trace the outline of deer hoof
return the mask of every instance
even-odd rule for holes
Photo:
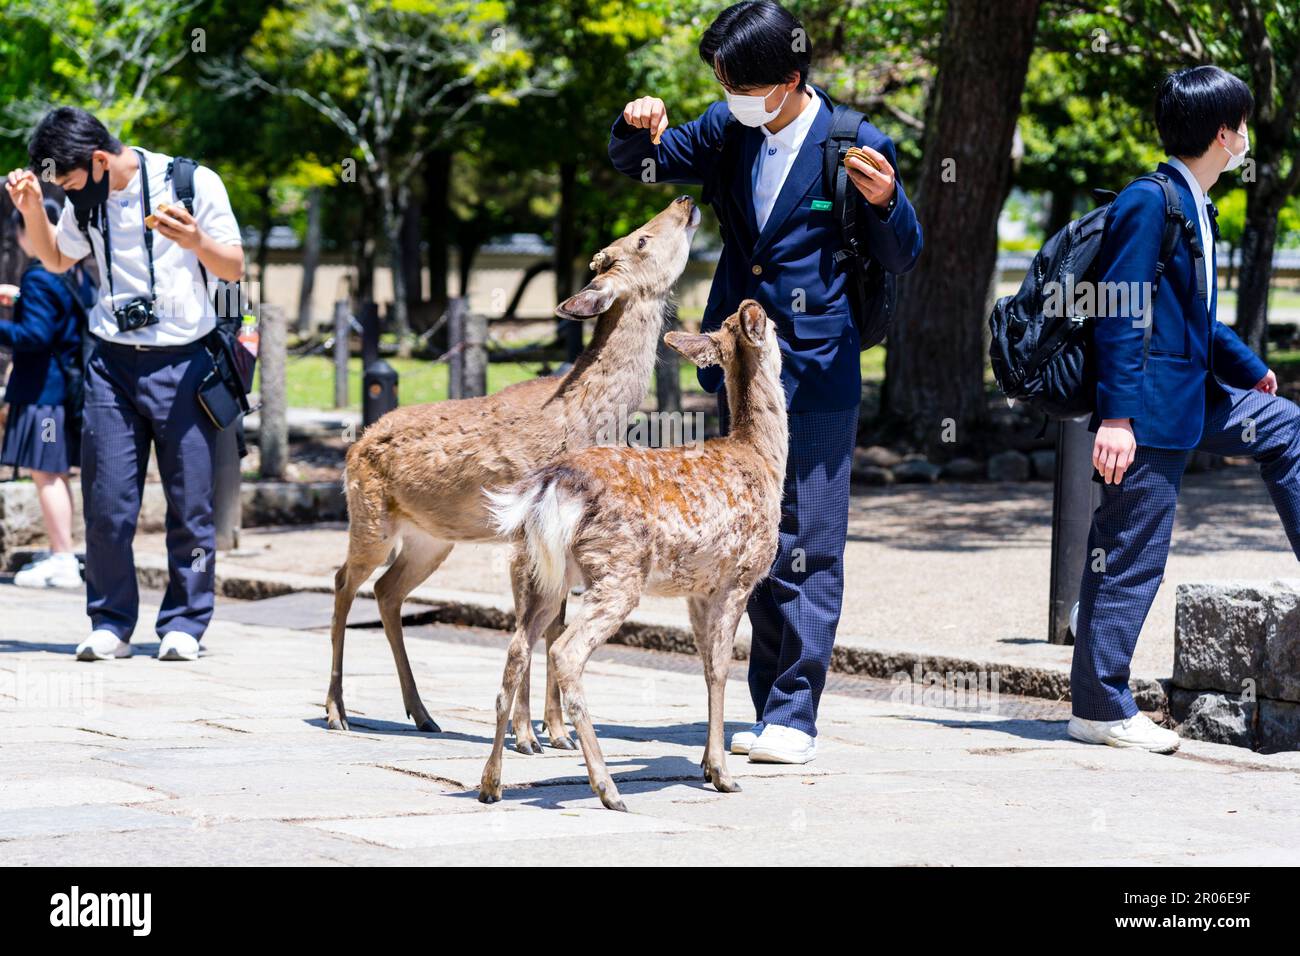
[[[492,804],[500,801],[502,797],[502,790],[499,777],[494,781],[490,781],[485,777],[481,784],[478,796],[479,802],[486,804]]]
[[[519,753],[527,756],[540,755],[543,751],[541,745],[535,740],[520,739],[516,743],[514,749]]]
[[[345,731],[349,730],[346,714],[342,706],[327,703],[326,707],[327,713],[327,727],[331,730],[340,730]]]
[[[717,791],[724,793],[740,792],[742,789],[740,785],[732,779],[725,769],[720,767],[706,769],[705,776],[707,781],[712,782]]]
[[[598,783],[594,788],[605,808],[621,812],[627,812],[627,808],[621,797],[611,783]]]
[[[417,729],[422,732],[427,733],[441,733],[441,728],[432,718],[426,717],[422,722],[417,723]]]
[[[550,734],[550,740],[551,746],[557,749],[566,750],[577,750],[577,745],[573,738],[566,733],[559,735]]]

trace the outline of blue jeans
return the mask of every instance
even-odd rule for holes
[[[196,389],[213,364],[203,347],[172,351],[146,351],[98,341],[86,369],[82,467],[82,485],[86,532],[87,611],[94,628],[112,631],[121,639],[129,639],[137,623],[139,600],[132,545],[140,509],[150,446],[154,448],[167,505],[165,523],[170,578],[155,626],[159,636],[177,629],[200,639],[213,615],[216,541],[213,517],[213,460],[217,430],[197,402]]]

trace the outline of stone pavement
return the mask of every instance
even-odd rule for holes
[[[909,485],[857,490],[852,499],[846,557],[846,599],[837,645],[889,654],[943,657],[1068,673],[1072,648],[1046,643],[1050,542],[1051,486],[1046,482]],[[1172,671],[1175,589],[1179,583],[1231,579],[1268,581],[1296,576],[1296,562],[1255,467],[1244,466],[1186,475],[1166,577],[1138,644],[1133,676],[1150,680],[1168,678]],[[303,585],[331,589],[334,572],[346,553],[346,525],[244,529],[239,554],[219,557],[218,574],[258,575],[290,571]],[[429,603],[451,598],[510,609],[507,545],[460,545],[415,597]],[[645,598],[633,619],[687,627],[685,608],[681,600]],[[137,550],[160,566],[165,562],[162,535],[140,535]]]
[[[720,795],[698,778],[705,719],[704,683],[691,658],[623,648],[603,649],[587,671],[589,704],[609,762],[631,813],[605,811],[589,791],[580,755],[556,751],[526,758],[508,750],[504,764],[505,799],[490,808],[476,802],[476,787],[492,734],[491,708],[502,664],[504,637],[498,632],[441,626],[413,627],[408,647],[426,704],[445,730],[439,735],[416,734],[404,717],[389,650],[380,630],[354,627],[348,635],[346,695],[354,731],[328,732],[322,721],[330,652],[324,631],[254,624],[256,605],[222,603],[200,662],[168,665],[153,660],[152,607],[147,601],[133,659],[84,665],[70,655],[85,626],[80,595],[0,587],[0,862],[7,865],[605,863],[1027,864],[1032,863],[1294,863],[1300,850],[1300,754],[1262,755],[1189,740],[1179,756],[1165,757],[1078,745],[1064,739],[1063,708],[1049,702],[983,698],[984,710],[922,706],[901,686],[839,676],[823,700],[821,756],[807,768],[781,768],[730,760],[744,792]],[[744,726],[751,713],[742,679],[728,687],[728,733]]]

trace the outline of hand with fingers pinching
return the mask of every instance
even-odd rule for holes
[[[852,147],[845,158],[844,164],[851,180],[868,203],[881,208],[887,207],[895,195],[896,185],[892,167],[886,157],[878,151],[867,146]]]
[[[623,120],[630,127],[650,130],[653,145],[658,145],[663,132],[667,130],[669,124],[664,101],[656,97],[644,96],[627,103],[623,112]]]
[[[1107,419],[1102,421],[1096,435],[1093,453],[1093,465],[1106,484],[1119,484],[1127,470],[1133,464],[1137,447],[1130,419]]]
[[[154,211],[155,226],[159,234],[175,242],[184,249],[193,250],[197,248],[203,239],[203,233],[194,217],[180,204],[160,204]]]
[[[1253,389],[1268,394],[1277,394],[1278,384],[1276,374],[1270,369],[1263,378],[1253,386]]]

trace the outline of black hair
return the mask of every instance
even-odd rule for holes
[[[1180,70],[1167,76],[1160,85],[1155,104],[1155,121],[1163,147],[1170,156],[1197,157],[1205,153],[1217,136],[1219,129],[1226,126],[1234,131],[1253,114],[1253,97],[1248,87],[1242,80],[1217,66],[1203,65]]]
[[[122,145],[97,118],[85,110],[75,107],[59,107],[46,114],[39,123],[29,144],[29,156],[33,169],[40,172],[47,160],[52,160],[56,177],[76,169],[89,169],[93,152],[99,149],[118,155],[122,150]]]
[[[53,225],[57,225],[62,212],[61,204],[52,199],[47,198],[42,201],[47,220]],[[25,222],[21,212],[16,209],[10,213],[10,223],[16,229],[25,229]]]
[[[748,0],[732,5],[719,14],[702,36],[699,45],[700,58],[712,68],[720,81],[733,90],[767,87],[787,82],[793,74],[798,74],[800,92],[805,88],[810,73],[811,59],[807,34],[799,20],[781,5],[771,0]]]

